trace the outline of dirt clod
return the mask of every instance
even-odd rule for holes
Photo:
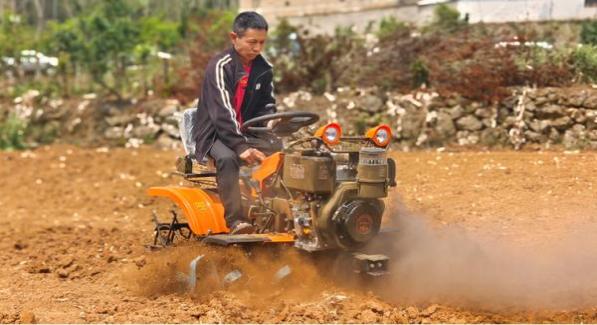
[[[145,256],[141,256],[139,257],[134,259],[133,261],[138,268],[142,268],[146,263],[146,259]]]
[[[69,277],[70,273],[68,270],[64,269],[59,269],[57,272],[57,274],[59,277],[64,279]]]
[[[34,313],[30,311],[22,311],[19,316],[19,320],[21,324],[34,324],[37,322],[36,317]]]
[[[74,258],[72,257],[64,257],[58,264],[58,265],[64,268],[67,268],[74,264]]]
[[[437,311],[438,307],[438,305],[434,304],[425,309],[421,312],[421,316],[426,317],[428,317],[432,315]]]
[[[417,308],[413,306],[411,306],[406,309],[407,314],[410,319],[416,319],[418,316],[419,318],[419,312]]]
[[[379,319],[378,314],[377,314],[371,310],[365,310],[361,312],[359,319],[362,323],[378,323],[379,321]]]
[[[35,273],[46,274],[51,273],[51,270],[49,266],[42,264],[32,264],[28,269],[29,273]]]

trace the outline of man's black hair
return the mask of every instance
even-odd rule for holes
[[[244,36],[245,31],[248,29],[255,29],[268,31],[268,24],[264,17],[258,13],[253,11],[248,11],[240,13],[235,17],[233,24],[233,31],[240,37]]]

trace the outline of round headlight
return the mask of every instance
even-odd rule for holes
[[[379,128],[375,136],[377,144],[378,143],[387,143],[389,138],[388,131],[384,128]]]
[[[335,123],[330,123],[318,129],[315,133],[315,136],[320,138],[328,145],[334,145],[340,142],[340,138],[342,137],[342,130],[339,124]]]
[[[338,137],[338,129],[337,129],[334,127],[329,127],[325,130],[324,135],[324,136],[328,142],[332,143],[336,141]]]
[[[386,147],[389,143],[392,136],[391,129],[387,124],[383,124],[378,126],[367,131],[365,136],[373,142],[376,146],[381,147]]]

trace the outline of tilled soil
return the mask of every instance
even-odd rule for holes
[[[152,253],[145,248],[152,238],[151,209],[166,204],[147,197],[144,192],[148,186],[174,184],[181,181],[170,174],[177,152],[152,149],[85,149],[57,144],[32,151],[0,153],[0,264],[0,322],[78,322],[344,322],[349,323],[394,322],[597,322],[597,244],[593,238],[597,215],[597,153],[525,152],[425,152],[393,154],[398,166],[398,185],[387,200],[386,228],[397,227],[399,232],[375,244],[374,249],[386,249],[392,257],[394,274],[370,283],[351,283],[340,279],[308,257],[289,249],[252,252],[206,248],[194,243]],[[196,289],[188,293],[177,273],[187,271],[189,261],[201,254],[215,262],[217,275],[198,264],[199,279]],[[237,268],[244,276],[228,286],[209,281]],[[276,281],[273,273],[287,265],[293,271],[287,278]]]

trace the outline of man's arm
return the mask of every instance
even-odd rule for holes
[[[207,69],[204,81],[203,101],[211,120],[215,126],[218,138],[221,141],[239,155],[250,148],[245,137],[240,130],[240,125],[237,120],[235,111],[231,103],[230,93],[226,86],[226,79],[224,71],[224,66],[230,63],[231,58],[224,56],[223,58],[209,65]]]

